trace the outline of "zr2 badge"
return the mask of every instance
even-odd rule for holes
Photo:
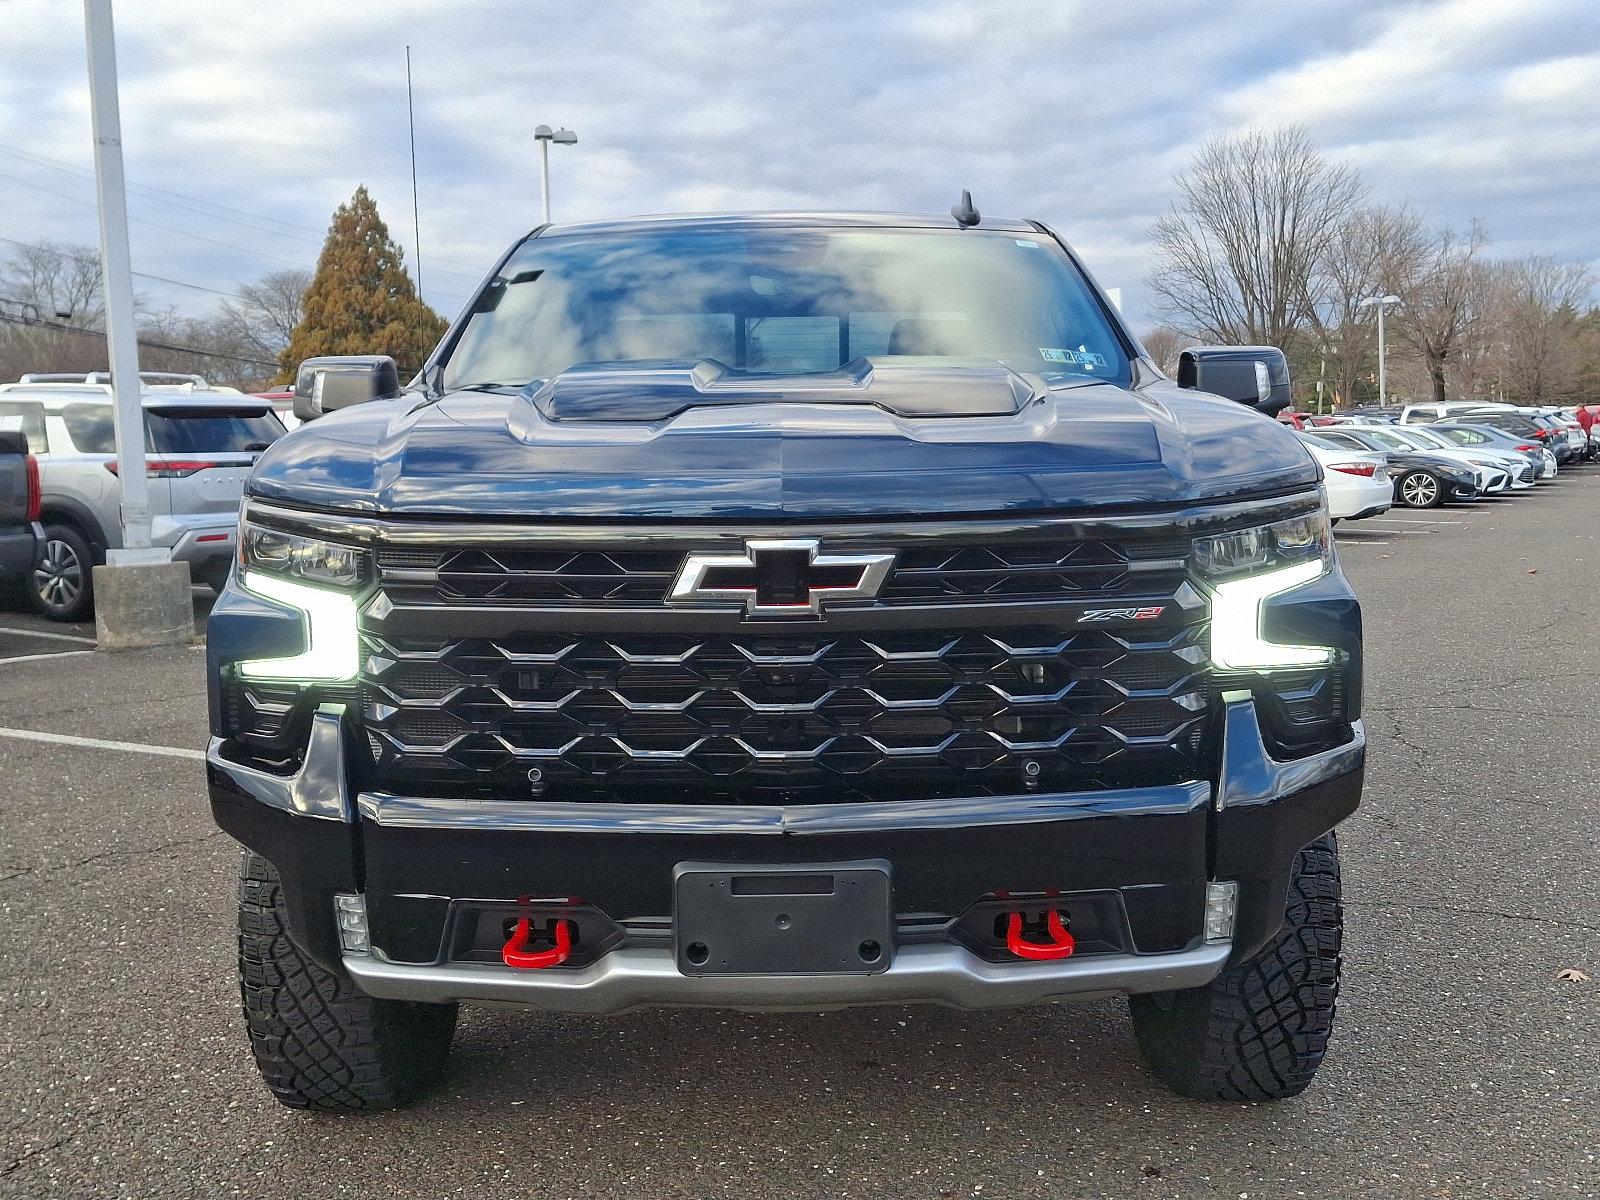
[[[1143,621],[1158,619],[1165,610],[1165,605],[1151,607],[1091,609],[1085,611],[1078,619],[1078,623],[1091,623],[1117,621]]]

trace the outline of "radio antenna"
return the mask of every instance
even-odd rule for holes
[[[420,240],[420,219],[418,205],[418,194],[411,61],[411,48],[409,44],[405,46],[408,108],[408,122],[410,141],[411,176],[413,195],[414,238],[415,262],[418,296],[421,297],[423,280],[422,263],[422,254]]]
[[[963,189],[960,200],[950,211],[958,226],[964,229],[976,226],[981,221],[981,215],[973,204],[970,191]]]

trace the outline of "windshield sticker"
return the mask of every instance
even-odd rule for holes
[[[1038,352],[1045,361],[1072,364],[1088,370],[1106,367],[1107,361],[1105,357],[1082,349],[1076,350],[1040,347]]]

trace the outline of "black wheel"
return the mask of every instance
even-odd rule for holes
[[[1341,961],[1342,920],[1338,852],[1332,832],[1299,851],[1289,889],[1285,925],[1273,941],[1252,957],[1226,969],[1206,988],[1129,998],[1138,1046],[1156,1076],[1182,1096],[1201,1100],[1260,1101],[1296,1096],[1310,1084],[1326,1051],[1334,1019]]]
[[[93,558],[89,542],[78,529],[69,525],[53,524],[45,526],[44,544],[29,581],[28,594],[31,605],[44,616],[57,621],[81,621],[92,612]]]
[[[289,1107],[348,1110],[396,1108],[414,1098],[441,1077],[459,1012],[456,1005],[413,1004],[373,999],[303,955],[285,933],[281,887],[275,868],[257,854],[246,852],[241,866],[239,897],[239,956],[243,1007],[253,1053],[261,1074],[278,1100]]]
[[[1419,470],[1409,472],[1402,476],[1396,487],[1397,497],[1404,506],[1415,508],[1432,508],[1440,506],[1444,501],[1444,488],[1441,480],[1430,472]]]

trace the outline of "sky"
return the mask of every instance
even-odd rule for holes
[[[119,0],[116,7],[123,129],[136,286],[149,304],[200,312],[269,270],[312,265],[332,209],[364,182],[414,264],[404,47],[412,46],[424,296],[452,317],[497,254],[539,221],[537,123],[572,127],[580,143],[551,151],[556,220],[733,208],[945,211],[967,187],[982,212],[1047,220],[1075,245],[1103,285],[1120,288],[1135,327],[1148,328],[1149,227],[1174,196],[1173,178],[1210,135],[1302,122],[1330,155],[1359,167],[1377,203],[1408,202],[1436,223],[1484,222],[1498,256],[1541,253],[1600,266],[1600,3],[1595,0],[1178,0],[1132,4],[1079,0],[539,2]],[[96,243],[82,6],[67,0],[0,0],[0,239]]]

